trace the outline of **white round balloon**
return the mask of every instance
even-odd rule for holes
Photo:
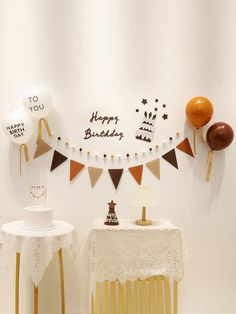
[[[3,122],[3,130],[5,134],[10,140],[11,141],[20,144],[24,144],[28,142],[32,136],[33,132],[33,125],[28,115],[25,111],[17,110],[19,111],[12,111],[6,115],[6,116]]]
[[[51,95],[43,89],[35,87],[29,91],[24,95],[23,102],[27,112],[31,115],[36,118],[45,118],[51,111],[53,107],[53,101]]]

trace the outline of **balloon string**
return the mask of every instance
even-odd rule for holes
[[[20,177],[22,174],[22,151],[24,150],[25,159],[28,163],[29,159],[29,155],[28,148],[26,144],[21,144],[20,147]]]
[[[45,118],[41,118],[40,120],[39,118],[38,127],[38,132],[37,137],[36,144],[39,144],[40,140],[41,142],[42,136],[42,130],[43,122],[46,128],[46,132],[47,130],[48,136],[50,136],[51,138],[52,134],[51,131],[49,127],[49,125],[46,119]]]
[[[207,170],[206,181],[209,181],[210,180],[211,172],[213,161],[213,152],[211,149],[208,153],[207,162]]]
[[[203,128],[200,128],[200,135],[201,143],[205,143],[204,136]]]
[[[193,132],[193,141],[194,155],[196,155],[196,130],[194,127]]]

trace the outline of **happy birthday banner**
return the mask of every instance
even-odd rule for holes
[[[70,167],[69,182],[73,181],[81,172],[85,167],[88,169],[89,177],[90,177],[91,187],[93,188],[101,176],[105,169],[97,167],[91,167],[77,161],[70,159]],[[155,158],[155,159],[143,164],[138,165],[130,167],[127,169],[139,186],[142,182],[143,169],[145,165],[157,179],[160,179],[160,158]],[[175,150],[177,149],[181,151],[194,158],[194,155],[189,141],[187,137],[177,145],[177,146],[161,156],[165,160],[171,165],[177,169],[178,169],[178,163]],[[50,172],[52,172],[66,161],[68,160],[68,157],[56,150],[54,150],[52,159],[51,163]],[[118,188],[119,184],[125,168],[113,168],[111,169],[107,169],[113,184],[116,189]],[[34,159],[37,158],[52,149],[52,147],[42,140],[38,144],[35,152]]]

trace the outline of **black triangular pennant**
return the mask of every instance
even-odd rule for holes
[[[166,160],[168,162],[173,166],[178,169],[178,165],[176,156],[175,149],[173,149],[171,150],[165,154],[161,156],[163,157],[162,158]]]
[[[51,167],[50,171],[52,171],[68,159],[67,157],[55,150],[53,156]]]
[[[110,176],[115,187],[117,189],[118,186],[123,172],[123,169],[108,169]]]

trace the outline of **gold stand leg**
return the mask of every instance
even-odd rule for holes
[[[15,314],[19,314],[19,286],[20,270],[20,253],[17,252],[16,255],[16,265],[15,282]]]
[[[177,314],[178,312],[178,282],[176,281],[174,281],[174,314]]]
[[[91,302],[91,314],[95,314],[94,303],[94,297],[92,293]]]
[[[61,314],[65,314],[65,300],[64,283],[64,277],[63,260],[62,249],[59,249],[58,254],[59,261],[60,275],[60,279],[61,295]]]
[[[38,287],[34,285],[34,314],[38,314]]]

